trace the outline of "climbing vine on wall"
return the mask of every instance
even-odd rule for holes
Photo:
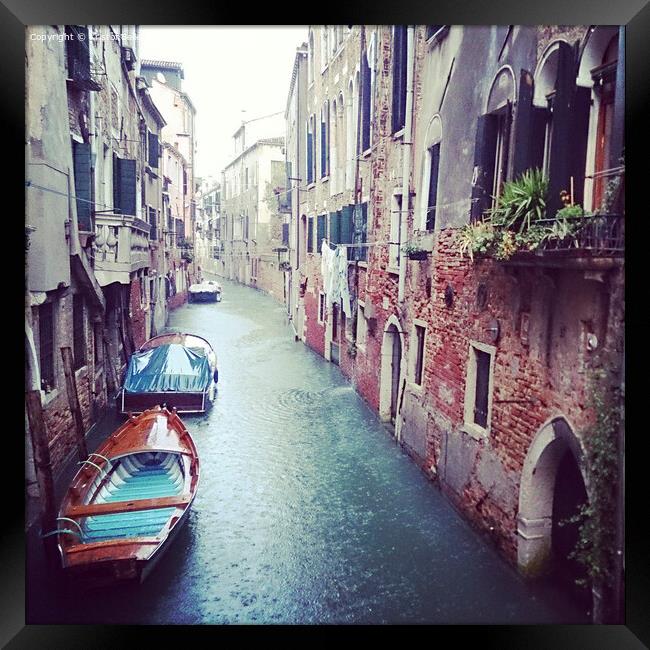
[[[577,544],[569,557],[583,566],[590,582],[611,589],[615,576],[617,555],[619,551],[616,546],[618,467],[618,448],[623,412],[622,396],[620,387],[612,383],[620,371],[616,364],[608,361],[591,370],[589,404],[594,414],[594,422],[585,436],[587,474],[589,482],[589,501],[581,506],[576,515],[560,524],[579,524]],[[587,579],[578,579],[576,584],[585,585]]]

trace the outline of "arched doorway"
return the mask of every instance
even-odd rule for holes
[[[395,424],[399,409],[400,386],[402,371],[402,352],[403,348],[402,341],[403,332],[398,320],[395,316],[391,316],[385,328],[382,343],[380,386],[380,405],[379,414],[382,419]]]
[[[589,606],[591,602],[590,589],[576,586],[576,579],[586,577],[582,566],[569,557],[578,539],[578,524],[567,523],[588,499],[587,485],[582,465],[584,455],[580,442],[565,419],[559,416],[542,427],[535,437],[527,453],[521,478],[517,527],[519,570],[528,577],[547,576],[562,583],[562,587],[584,605]]]

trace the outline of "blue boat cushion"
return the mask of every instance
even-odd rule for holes
[[[180,495],[183,489],[183,475],[178,455],[164,452],[144,452],[120,458],[110,479],[100,490],[93,502],[99,504],[174,496]],[[175,507],[169,507],[120,513],[96,515],[83,518],[81,522],[85,542],[95,542],[120,538],[157,536],[174,512]]]
[[[131,356],[124,383],[124,390],[130,393],[165,392],[202,392],[209,387],[212,377],[209,360],[203,350],[192,349],[178,344],[168,344],[156,347],[152,349],[136,353]]]

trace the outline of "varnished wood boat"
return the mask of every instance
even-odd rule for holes
[[[156,407],[131,418],[113,434],[82,464],[65,496],[60,509],[58,542],[63,568],[67,574],[94,585],[125,580],[143,581],[185,521],[197,491],[199,479],[199,459],[194,442],[178,415],[163,408]]]

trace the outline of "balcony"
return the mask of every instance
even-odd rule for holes
[[[589,216],[566,218],[560,228],[557,221],[553,219],[540,220],[536,224],[556,234],[543,240],[534,251],[518,251],[503,263],[522,266],[545,266],[569,268],[610,268],[619,264],[625,252],[624,216],[616,214],[598,214]]]
[[[149,240],[150,226],[144,221],[134,216],[123,215],[111,213],[97,213],[95,217],[95,229],[96,235],[93,244],[95,263],[95,274],[100,285],[104,286],[116,282],[123,284],[130,284],[130,274],[144,267],[150,266]]]
[[[519,179],[506,183],[496,207],[486,211],[483,220],[471,222],[457,233],[458,251],[474,260],[490,258],[509,265],[604,270],[620,265],[624,257],[625,243],[624,165],[585,178],[596,182],[590,186],[589,202],[596,202],[601,206],[594,213],[585,212],[579,203],[573,203],[573,185],[570,192],[562,191],[559,198],[566,204],[549,218],[546,211],[547,182],[538,170],[530,170]]]

